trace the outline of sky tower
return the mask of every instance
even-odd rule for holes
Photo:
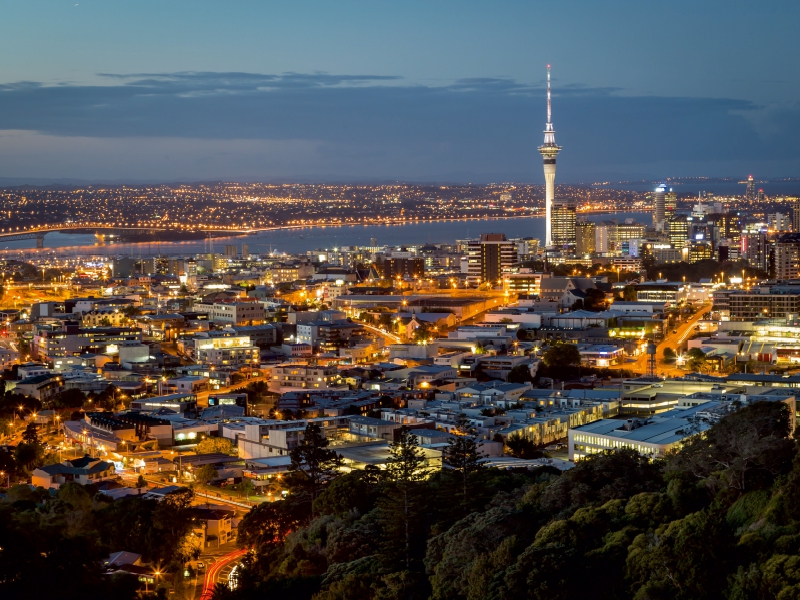
[[[546,226],[545,247],[552,246],[553,242],[552,235],[552,226],[551,222],[554,197],[554,185],[556,169],[556,157],[562,147],[555,144],[554,130],[551,118],[551,98],[550,75],[550,66],[548,63],[547,68],[547,120],[546,127],[544,131],[544,143],[538,148],[543,158],[543,163],[546,188]]]

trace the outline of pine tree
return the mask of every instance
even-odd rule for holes
[[[470,511],[469,501],[470,497],[469,490],[470,484],[474,479],[474,475],[483,469],[485,464],[480,461],[486,456],[479,449],[474,436],[475,432],[465,415],[461,414],[457,421],[454,436],[448,442],[448,447],[444,452],[443,458],[446,465],[451,468],[459,483],[459,494],[461,498],[462,511],[466,514]]]
[[[414,552],[414,529],[419,523],[418,517],[421,504],[419,496],[420,485],[428,476],[430,471],[426,466],[426,457],[419,445],[418,437],[409,432],[405,426],[400,429],[397,440],[390,445],[390,455],[383,475],[387,484],[387,496],[379,503],[381,519],[384,526],[385,546],[388,556],[383,557],[391,562],[402,561],[406,570],[410,569]]]
[[[301,502],[308,502],[310,515],[313,519],[313,503],[322,491],[326,483],[336,477],[342,464],[342,459],[335,451],[328,449],[329,442],[325,437],[317,423],[308,423],[305,430],[303,440],[290,452],[291,462],[288,481],[289,485],[294,488],[291,493],[299,495]]]

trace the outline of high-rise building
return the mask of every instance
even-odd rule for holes
[[[517,243],[507,240],[505,234],[499,233],[492,233],[488,234],[482,234],[478,240],[471,240],[466,244],[468,282],[481,284],[488,282],[496,282],[501,280],[504,273],[510,272],[512,266],[517,260]]]
[[[769,268],[770,244],[768,240],[766,230],[762,231],[743,231],[741,235],[741,249],[742,257],[747,260],[750,266],[766,272]]]
[[[662,231],[664,227],[664,223],[666,214],[666,201],[667,189],[666,185],[662,183],[655,189],[653,197],[654,199],[653,223],[657,231]]]
[[[791,213],[792,217],[792,230],[795,232],[800,232],[800,201],[795,201],[792,205]]]
[[[562,147],[555,144],[554,130],[551,118],[551,98],[550,75],[550,65],[547,65],[547,120],[546,127],[544,131],[544,143],[538,148],[543,158],[543,164],[546,188],[545,202],[546,212],[546,224],[545,247],[553,245],[552,230],[552,206],[554,199],[554,186],[556,170],[556,157]]]
[[[764,202],[766,199],[766,197],[763,189],[759,189],[757,193],[757,202],[760,203]]]
[[[558,248],[574,250],[576,243],[576,214],[577,206],[575,202],[571,201],[557,201],[553,203],[552,214],[552,245]]]
[[[595,223],[582,218],[576,222],[576,254],[583,256],[591,254],[595,252],[596,245],[595,232],[596,227]]]
[[[782,236],[775,242],[773,253],[773,276],[779,280],[787,280],[800,278],[800,233],[790,233]]]
[[[665,194],[665,219],[668,219],[675,215],[677,208],[677,193],[671,190]]]
[[[734,242],[739,242],[742,228],[741,223],[741,219],[737,213],[727,212],[729,213],[722,213],[711,216],[708,219],[713,221],[720,229],[720,238],[731,240]]]
[[[752,202],[756,200],[755,184],[753,176],[749,175],[746,181],[746,191],[745,195],[746,199]]]

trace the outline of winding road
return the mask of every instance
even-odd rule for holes
[[[209,566],[204,577],[203,588],[200,596],[200,600],[210,600],[213,594],[213,590],[219,578],[220,573],[228,566],[242,558],[249,551],[246,549],[240,549],[224,555],[215,562]]]

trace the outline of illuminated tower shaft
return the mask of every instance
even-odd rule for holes
[[[545,200],[546,212],[546,227],[545,246],[549,247],[553,245],[552,229],[552,208],[554,200],[554,192],[556,168],[556,157],[561,147],[555,144],[554,130],[551,118],[551,95],[550,72],[550,65],[547,65],[547,120],[546,127],[544,131],[544,144],[538,148],[543,158],[543,162],[546,190]]]

